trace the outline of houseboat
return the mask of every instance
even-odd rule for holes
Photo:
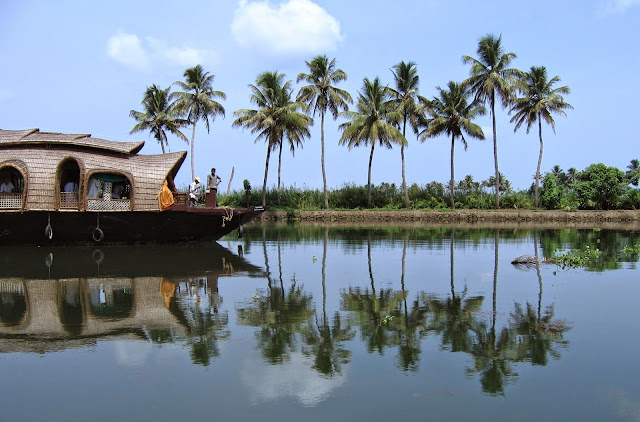
[[[154,155],[138,155],[145,142],[119,142],[95,138],[88,134],[67,134],[42,132],[38,129],[22,130],[0,130],[0,245],[34,244],[119,243],[179,242],[199,240],[215,240],[237,229],[240,233],[242,226],[265,210],[261,207],[236,208],[216,207],[215,201],[204,206],[189,204],[186,194],[178,194],[174,180],[186,156],[185,151]]]

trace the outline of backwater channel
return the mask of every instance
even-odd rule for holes
[[[5,421],[256,420],[352,421],[356,420],[513,421],[640,421],[640,306],[640,273],[637,256],[620,253],[625,246],[640,245],[640,232],[635,229],[498,227],[464,228],[457,226],[362,226],[293,224],[247,226],[242,239],[230,235],[215,243],[142,246],[0,248],[0,419]],[[522,254],[541,258],[588,247],[602,250],[600,257],[586,268],[563,268],[553,264],[511,265]]]

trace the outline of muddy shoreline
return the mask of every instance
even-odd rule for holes
[[[409,210],[384,211],[372,210],[334,210],[300,211],[296,210],[292,213],[285,211],[268,211],[262,214],[259,219],[263,222],[282,223],[294,221],[306,224],[357,225],[418,225],[422,226],[439,225],[452,225],[470,227],[485,227],[506,226],[529,227],[567,227],[586,228],[593,227],[619,229],[640,229],[640,210],[592,211],[562,211],[504,210],[457,210],[453,211]]]

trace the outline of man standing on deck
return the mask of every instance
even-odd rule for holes
[[[216,174],[216,169],[212,167],[211,172],[207,177],[207,184],[206,189],[207,187],[206,206],[209,207],[217,207],[217,187],[222,179]]]

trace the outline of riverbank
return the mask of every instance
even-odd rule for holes
[[[306,211],[302,210],[288,211],[267,211],[259,217],[263,222],[274,222],[297,221],[308,223],[359,223],[382,224],[392,223],[451,224],[474,225],[482,226],[496,224],[537,225],[559,225],[591,227],[613,225],[623,225],[632,228],[640,228],[640,210],[588,211],[510,210],[466,210],[437,211],[427,210],[324,210]]]

